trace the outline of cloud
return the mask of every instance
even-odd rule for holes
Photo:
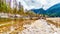
[[[46,0],[47,2],[46,6],[45,4],[43,8],[45,9],[45,10],[58,3],[60,3],[60,0]]]
[[[29,10],[35,8],[36,9],[40,8],[44,5],[43,9],[45,9],[45,10],[54,5],[55,4],[60,3],[60,0],[20,0],[21,4],[25,7],[24,8]]]

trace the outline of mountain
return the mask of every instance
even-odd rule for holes
[[[38,9],[32,9],[31,11],[35,12],[37,14],[46,14],[46,11],[42,8]]]
[[[45,14],[51,17],[56,17],[54,16],[59,17],[60,17],[60,3],[54,5],[53,6],[46,10],[42,9],[44,8],[37,9],[33,9],[31,10],[37,14]]]
[[[55,17],[60,17],[60,13],[59,15],[60,11],[60,3],[59,3],[57,4],[56,4],[48,9],[46,10],[46,14],[52,17],[57,16]]]

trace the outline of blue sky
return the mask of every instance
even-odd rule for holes
[[[28,10],[33,9],[37,9],[42,8],[42,5],[44,10],[45,10],[54,5],[58,3],[60,3],[60,0],[17,0],[18,2],[22,2],[20,3],[25,7],[23,8]]]

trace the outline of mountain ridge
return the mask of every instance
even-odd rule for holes
[[[30,10],[38,14],[45,14],[51,17],[56,17],[54,16],[59,17],[60,17],[59,12],[60,14],[60,3],[54,5],[53,6],[46,10],[42,9],[44,8],[36,9],[32,9]]]

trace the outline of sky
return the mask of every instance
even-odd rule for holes
[[[31,9],[35,9],[44,8],[42,9],[46,10],[52,6],[58,3],[60,3],[60,0],[17,0],[17,2],[21,2],[22,6],[23,4],[24,9],[30,10]]]

